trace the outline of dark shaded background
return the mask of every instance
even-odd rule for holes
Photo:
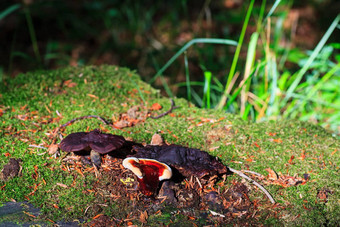
[[[0,43],[1,47],[0,68],[7,76],[14,76],[19,73],[39,69],[51,69],[69,65],[106,64],[113,64],[136,69],[142,76],[147,82],[156,72],[181,47],[187,42],[194,38],[204,37],[225,38],[238,40],[245,14],[248,7],[248,1],[236,0],[222,0],[210,1],[194,0],[160,1],[135,1],[131,0],[125,1],[110,0],[96,1],[81,0],[73,1],[65,0],[53,1],[27,0],[23,1],[0,1],[0,12],[16,4],[20,4],[19,8],[0,21]],[[336,0],[282,1],[275,13],[286,15],[287,37],[293,23],[297,24],[293,45],[301,49],[313,49],[340,9],[340,1]],[[189,50],[190,75],[198,80],[202,78],[202,66],[208,68],[221,78],[226,75],[235,49],[226,46],[216,45],[199,45]],[[171,84],[185,80],[182,58],[164,74]],[[251,34],[255,28],[255,23],[254,19],[258,13],[261,2],[257,1],[255,6],[251,23],[247,33]],[[34,52],[34,43],[30,34],[33,28],[40,55]],[[334,42],[339,35],[339,30],[336,35],[331,35]],[[267,11],[274,2],[267,1]],[[29,26],[29,17],[31,17],[33,26]],[[245,53],[240,58],[245,58]]]

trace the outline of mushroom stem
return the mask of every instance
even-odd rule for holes
[[[93,150],[91,150],[90,155],[92,163],[97,167],[100,167],[101,163],[101,157],[99,153]]]

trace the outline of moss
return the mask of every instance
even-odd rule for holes
[[[2,203],[12,200],[24,201],[28,199],[35,205],[42,208],[43,218],[57,220],[65,217],[69,219],[80,217],[95,198],[87,189],[95,180],[92,175],[82,176],[76,172],[63,171],[61,158],[54,159],[44,150],[28,146],[32,144],[48,147],[51,142],[49,136],[55,128],[73,118],[86,115],[97,115],[113,120],[133,106],[141,105],[148,109],[154,103],[162,104],[163,109],[150,114],[158,114],[170,108],[170,101],[149,85],[141,81],[137,74],[125,68],[110,66],[90,67],[68,68],[52,71],[42,71],[24,74],[5,82],[0,87],[0,107],[2,111],[0,131],[0,167],[6,164],[11,157],[22,158],[22,175],[5,182],[1,182],[0,199]],[[77,122],[67,127],[65,134],[97,128],[102,128],[109,132],[128,137],[137,142],[149,143],[154,132],[160,132],[167,142],[203,149],[218,157],[226,164],[236,169],[249,169],[267,176],[266,167],[286,175],[301,177],[305,174],[309,174],[311,179],[306,184],[285,188],[275,185],[266,186],[278,202],[287,208],[275,216],[263,217],[263,222],[272,223],[279,217],[281,222],[297,225],[306,224],[334,224],[339,222],[340,212],[339,201],[340,195],[339,186],[340,142],[324,129],[307,123],[283,120],[275,122],[248,123],[235,116],[220,111],[199,109],[183,99],[175,99],[176,105],[180,107],[174,113],[158,119],[147,118],[145,122],[120,130],[115,130],[95,119],[88,119]],[[330,191],[326,203],[317,198],[318,191],[325,188]],[[254,199],[267,200],[261,192],[255,190],[251,193]],[[150,217],[150,221],[167,219],[166,212],[163,216]],[[69,186],[62,189],[57,183]],[[88,218],[92,215],[89,209]],[[229,180],[237,177],[232,175]]]

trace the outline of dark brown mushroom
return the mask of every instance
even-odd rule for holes
[[[157,160],[166,164],[173,168],[173,171],[177,170],[182,176],[186,177],[195,176],[199,178],[210,177],[216,175],[222,175],[228,172],[227,167],[220,162],[217,158],[210,155],[207,152],[197,149],[185,147],[178,145],[167,145],[155,146],[150,145],[143,147],[134,147],[134,151],[137,153],[132,157],[140,158],[144,158]]]
[[[128,169],[132,171],[137,177],[139,183],[139,187],[142,193],[147,196],[151,196],[155,194],[159,185],[159,182],[163,180],[170,179],[172,175],[172,171],[169,166],[156,160],[148,159],[144,159],[140,158],[140,159],[134,157],[130,157],[123,160],[123,166]]]
[[[91,151],[90,154],[92,163],[99,167],[101,163],[101,159],[100,154],[106,154],[114,150],[121,148],[125,142],[124,137],[116,135],[102,133],[98,130],[94,130],[90,132],[79,132],[70,134],[62,140],[60,144],[59,143],[59,148],[64,151],[69,152]]]

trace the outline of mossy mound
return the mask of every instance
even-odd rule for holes
[[[174,143],[204,150],[221,159],[223,163],[235,169],[251,170],[263,174],[257,180],[266,186],[278,203],[271,207],[261,191],[246,183],[252,189],[250,199],[257,210],[254,214],[255,223],[281,223],[297,225],[333,225],[340,222],[339,187],[340,141],[321,128],[313,125],[297,121],[266,122],[256,124],[245,122],[238,117],[220,111],[199,109],[183,99],[174,99],[176,106],[181,106],[172,113],[158,119],[153,119],[147,116],[160,114],[170,108],[170,99],[161,96],[159,92],[141,80],[137,74],[125,68],[110,66],[69,68],[52,71],[45,71],[23,74],[2,84],[0,88],[0,145],[1,155],[0,164],[1,170],[11,158],[20,158],[22,168],[18,176],[0,182],[0,200],[3,204],[8,201],[28,201],[41,209],[42,215],[38,217],[27,216],[31,219],[55,220],[80,218],[86,221],[92,219],[96,214],[94,209],[88,209],[99,195],[92,192],[93,185],[97,180],[92,172],[81,173],[76,170],[68,170],[62,161],[63,156],[55,158],[44,149],[36,146],[48,148],[52,141],[52,136],[58,126],[74,118],[87,115],[97,115],[116,122],[134,106],[145,112],[145,118],[125,128],[115,129],[94,118],[78,121],[65,128],[64,134],[81,131],[88,131],[96,128],[128,138],[139,143],[149,143],[153,134],[157,132],[161,134],[167,143]],[[190,217],[171,211],[149,215],[146,220],[135,219],[129,220],[137,225],[140,221],[175,223],[185,220],[201,225],[202,219]],[[238,176],[228,176],[227,182],[242,181]],[[103,206],[101,211],[110,217],[110,208]],[[156,103],[164,108],[160,110],[151,107]],[[270,172],[275,170],[277,179],[272,179]],[[235,223],[243,221],[235,216]],[[288,183],[283,182],[286,178]],[[274,210],[268,211],[269,207]]]

